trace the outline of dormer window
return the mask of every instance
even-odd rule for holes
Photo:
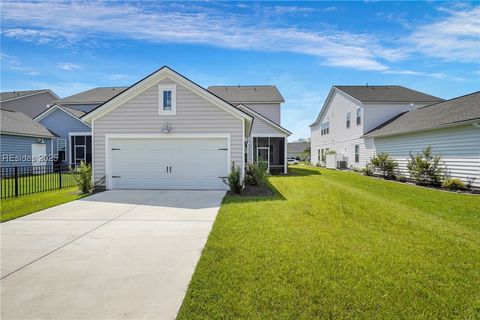
[[[174,85],[159,85],[159,114],[162,115],[175,115],[176,113],[176,86]]]

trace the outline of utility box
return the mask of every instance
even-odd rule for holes
[[[337,163],[336,154],[327,154],[326,157],[326,168],[331,169],[336,169],[337,167]]]

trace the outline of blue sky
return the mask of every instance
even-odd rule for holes
[[[285,98],[281,124],[293,132],[292,140],[309,136],[309,124],[314,121],[332,84],[399,84],[445,98],[449,98],[480,90],[480,4],[464,2],[210,2],[2,2],[1,61],[2,91],[43,88],[51,88],[62,97],[97,86],[129,85],[166,64],[201,85],[276,84]]]

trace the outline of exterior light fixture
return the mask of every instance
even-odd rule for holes
[[[172,129],[171,124],[167,123],[166,122],[161,130],[161,133],[169,133],[171,130]]]

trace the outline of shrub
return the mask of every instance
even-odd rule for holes
[[[241,179],[241,171],[239,167],[235,166],[235,162],[232,162],[231,170],[226,179],[224,179],[224,183],[225,183],[229,186],[230,190],[236,194],[240,194],[243,187]]]
[[[90,193],[93,188],[92,177],[92,173],[91,166],[90,164],[86,164],[82,161],[79,167],[73,168],[70,171],[75,180],[78,187],[81,191],[83,193]]]
[[[364,175],[369,176],[373,176],[374,174],[374,172],[372,164],[368,164],[363,168],[361,169],[363,170],[361,170]]]
[[[383,177],[384,178],[393,178],[395,170],[398,166],[395,160],[394,160],[386,153],[382,153],[377,155],[376,155],[370,159],[370,163],[374,172],[376,171],[380,173]]]
[[[440,185],[442,180],[442,176],[443,170],[440,166],[441,156],[434,156],[432,153],[431,146],[429,146],[420,153],[416,154],[415,156],[410,153],[410,159],[408,162],[407,167],[411,177],[415,179],[418,183],[423,184],[429,184]]]
[[[256,185],[264,183],[266,179],[267,173],[268,165],[266,161],[259,161],[258,163],[254,163],[248,164],[246,169],[245,176],[245,183],[251,185]]]
[[[465,184],[459,179],[447,179],[449,180],[445,180],[442,184],[442,187],[451,190],[466,190],[467,188]]]

